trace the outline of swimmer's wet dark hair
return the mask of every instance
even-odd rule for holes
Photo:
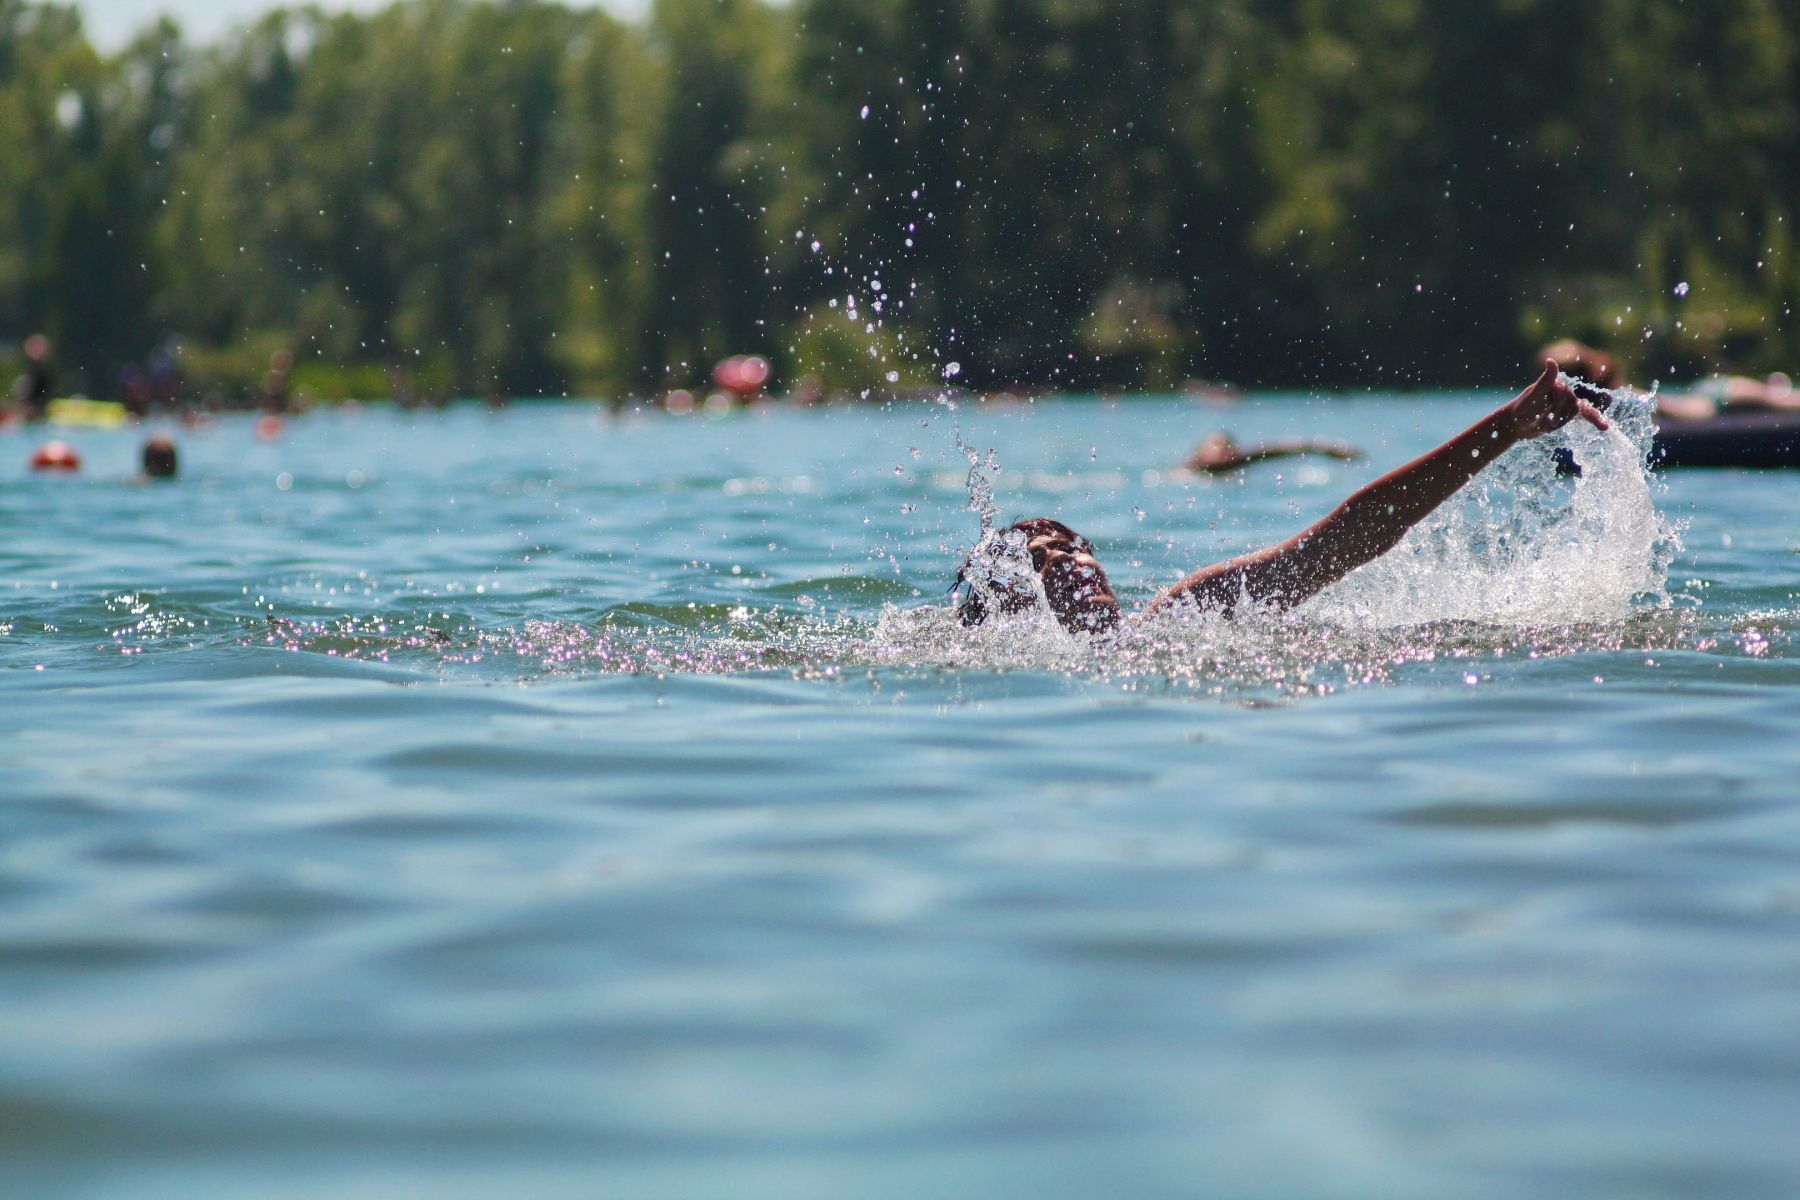
[[[1072,632],[1104,632],[1116,627],[1119,617],[1119,605],[1103,569],[1098,562],[1092,542],[1064,524],[1046,516],[1018,521],[1001,533],[1003,538],[1017,533],[1043,588],[1043,594],[1059,621]],[[996,604],[1003,614],[1028,611],[1037,605],[1038,592],[1023,581],[976,577],[973,553],[960,567],[952,590],[959,619],[966,627],[983,624]]]
[[[165,436],[158,435],[151,438],[145,443],[142,452],[143,474],[151,478],[174,478],[178,471],[178,453],[174,443]]]

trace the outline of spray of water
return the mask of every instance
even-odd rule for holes
[[[1609,406],[1613,428],[1603,432],[1579,420],[1547,437],[1518,446],[1482,473],[1464,492],[1410,532],[1393,551],[1347,576],[1304,607],[1305,616],[1345,627],[1376,628],[1444,621],[1474,621],[1496,625],[1533,626],[1622,620],[1639,604],[1669,605],[1665,578],[1679,545],[1678,532],[1656,511],[1647,460],[1654,431],[1647,402],[1623,389]],[[1559,475],[1559,461],[1578,464],[1579,476]]]
[[[1314,695],[1401,678],[1418,664],[1456,663],[1457,677],[1477,682],[1493,659],[1702,646],[1733,634],[1708,624],[1695,606],[1675,604],[1665,586],[1678,535],[1656,510],[1646,459],[1653,430],[1642,398],[1621,393],[1610,407],[1615,429],[1605,434],[1580,424],[1509,452],[1384,558],[1360,569],[1295,611],[1134,619],[1109,636],[1070,634],[1041,606],[1009,614],[996,604],[983,624],[965,628],[952,602],[908,604],[897,581],[868,578],[851,612],[834,612],[806,596],[785,606],[627,605],[590,623],[542,620],[494,631],[441,614],[426,622],[350,617],[299,623],[272,618],[248,640],[285,649],[514,678],[589,673],[637,674],[780,672],[829,679],[853,672],[1032,671],[1247,698]],[[961,442],[968,463],[967,496],[982,525],[966,573],[975,587],[1038,588],[1019,540],[999,528],[993,486],[1001,464]],[[1579,478],[1557,473],[1557,450],[1566,450],[1581,467]],[[1147,601],[1153,586],[1145,580],[1134,598]]]

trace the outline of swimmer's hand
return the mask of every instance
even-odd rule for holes
[[[1510,433],[1518,440],[1529,440],[1558,429],[1579,417],[1603,431],[1611,427],[1608,422],[1593,405],[1579,397],[1571,387],[1561,379],[1556,362],[1547,360],[1544,374],[1501,410]]]

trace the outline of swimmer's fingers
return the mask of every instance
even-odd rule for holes
[[[1532,439],[1559,428],[1578,418],[1586,420],[1601,431],[1611,427],[1595,406],[1584,399],[1571,384],[1560,377],[1555,362],[1547,360],[1542,375],[1509,405],[1514,432],[1520,439]]]
[[[1603,431],[1610,428],[1609,422],[1602,416],[1600,410],[1610,405],[1613,398],[1606,390],[1577,377],[1563,378],[1559,376],[1554,381],[1555,386],[1569,395],[1576,405],[1576,415]],[[1546,378],[1550,373],[1550,368],[1555,366],[1553,360],[1546,360]]]
[[[1560,377],[1560,371],[1554,360],[1546,359],[1544,372],[1534,390],[1542,389],[1558,401],[1566,401],[1574,407],[1572,413],[1561,403],[1554,403],[1550,410],[1555,428],[1578,417],[1587,421],[1599,430],[1604,431],[1610,428],[1610,424],[1594,404],[1583,398],[1577,388]]]

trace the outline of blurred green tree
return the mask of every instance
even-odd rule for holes
[[[1189,375],[1286,386],[1485,382],[1514,374],[1535,343],[1566,332],[1605,342],[1645,377],[1792,366],[1800,351],[1793,204],[1800,163],[1800,10],[1776,0],[1478,0],[1450,7],[1417,0],[1104,3],[1096,0],[660,0],[638,25],[540,0],[408,0],[371,15],[279,10],[215,47],[190,49],[165,21],[110,58],[94,52],[70,8],[0,0],[0,330],[0,348],[41,327],[59,339],[63,365],[93,387],[174,331],[217,373],[249,388],[276,347],[300,352],[307,380],[364,388],[373,377],[524,395],[695,384],[720,355],[759,350],[793,375],[835,300],[831,338],[858,327],[877,351],[868,381],[930,377],[956,359],[973,385],[1168,386]]]

